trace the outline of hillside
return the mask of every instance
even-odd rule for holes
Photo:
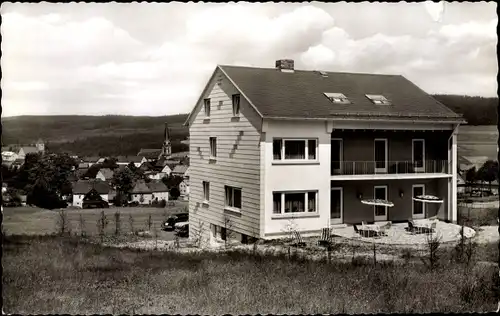
[[[163,142],[164,122],[168,123],[172,141],[173,152],[187,150],[187,146],[179,143],[188,136],[188,129],[183,124],[187,117],[187,113],[178,115],[154,117],[140,116],[121,116],[117,115],[99,116],[25,116],[2,118],[2,144],[24,144],[31,143],[40,138],[48,142],[47,147],[54,151],[64,151],[79,155],[135,155],[142,148],[160,148]]]
[[[41,138],[49,143],[48,148],[54,151],[65,151],[79,155],[135,155],[142,148],[160,148],[163,141],[163,130],[165,121],[169,124],[174,152],[187,150],[187,146],[179,143],[188,136],[188,128],[182,125],[187,118],[187,114],[177,114],[179,115],[152,117],[144,116],[122,116],[118,115],[98,116],[23,116],[2,118],[2,144],[31,143]],[[490,98],[450,95],[434,95],[435,98],[456,112],[463,114],[469,125],[497,125],[497,118],[498,98]]]

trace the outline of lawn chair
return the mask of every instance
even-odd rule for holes
[[[417,233],[418,235],[419,231],[419,227],[415,226],[415,225],[414,221],[410,218],[409,220],[408,218],[408,230],[412,233]]]
[[[322,229],[322,234],[320,239],[318,242],[319,245],[322,246],[327,246],[330,244],[331,240],[331,235],[330,228],[327,227]]]
[[[387,233],[392,226],[392,222],[389,222],[383,225],[379,226],[378,231],[380,235],[387,235]]]
[[[294,234],[294,236],[296,241],[295,246],[302,247],[304,247],[306,244],[303,240],[301,235],[299,231],[295,231]]]

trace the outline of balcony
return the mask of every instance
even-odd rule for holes
[[[346,161],[340,162],[336,161],[332,161],[331,166],[331,173],[332,177],[339,176],[352,176],[375,175],[387,175],[383,177],[389,177],[392,175],[414,175],[437,174],[448,175],[449,173],[448,160],[427,160],[422,162],[417,163],[410,161]]]

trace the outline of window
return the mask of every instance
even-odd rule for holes
[[[217,157],[217,144],[216,137],[211,137],[209,138],[210,142],[210,158],[212,159]]]
[[[274,160],[317,160],[317,139],[273,139],[273,156]]]
[[[351,103],[347,98],[346,96],[341,93],[327,93],[325,92],[324,94],[331,102],[336,103],[343,104],[347,104]]]
[[[317,191],[309,191],[307,192],[273,192],[273,214],[300,213],[312,213],[317,211]]]
[[[238,94],[234,94],[232,97],[232,104],[233,112],[233,116],[239,116],[240,110],[240,95]]]
[[[206,117],[210,117],[210,99],[204,99],[204,109],[205,115]]]
[[[367,93],[366,97],[372,101],[372,103],[377,104],[383,104],[390,105],[391,103],[390,101],[386,99],[383,95],[368,95]]]
[[[241,193],[241,189],[228,186],[225,186],[226,201],[225,206],[228,207],[232,208],[241,209],[242,197]]]
[[[281,201],[282,197],[282,193],[273,193],[273,212],[274,214],[278,214],[282,213],[282,205]]]
[[[282,158],[282,151],[283,143],[282,139],[274,139],[273,142],[273,154],[274,160],[281,160]]]
[[[209,182],[205,181],[202,182],[203,186],[203,192],[204,202],[208,202],[209,200]]]

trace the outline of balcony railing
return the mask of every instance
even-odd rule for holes
[[[331,166],[331,175],[363,175],[386,174],[408,174],[431,173],[441,173],[448,174],[448,160],[427,160],[419,162],[405,161],[346,161],[340,162],[336,161],[332,161]]]

